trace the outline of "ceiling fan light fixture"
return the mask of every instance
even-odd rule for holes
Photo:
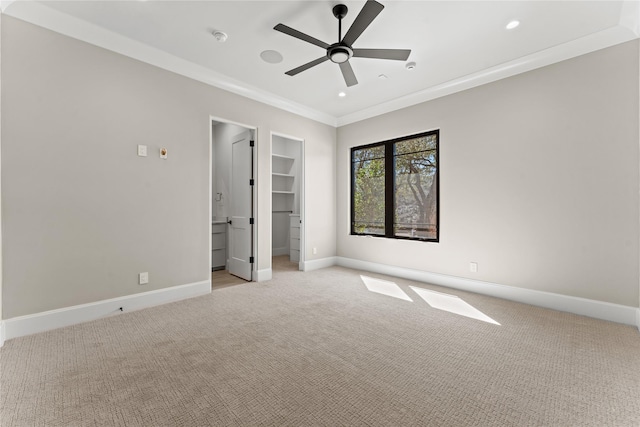
[[[352,50],[345,46],[336,46],[328,49],[328,56],[331,61],[335,63],[340,64],[345,62],[349,60],[352,55]]]

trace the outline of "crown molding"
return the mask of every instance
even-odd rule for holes
[[[123,55],[134,59],[239,95],[331,126],[336,127],[337,123],[336,117],[294,102],[266,91],[256,88],[217,72],[131,39],[32,1],[15,1],[5,6],[5,14],[64,35]]]
[[[640,37],[640,0],[632,0],[628,1],[624,1],[622,5],[620,14],[619,23],[620,26],[627,28],[633,32],[637,36],[635,37]]]
[[[17,0],[0,0],[0,13],[4,12],[7,7],[16,1]]]
[[[619,23],[614,27],[477,72],[352,113],[338,117],[316,110],[266,91],[248,85],[232,78],[131,39],[62,13],[33,1],[0,0],[0,8],[5,14],[106,49],[230,92],[327,125],[338,127],[364,120],[492,82],[635,39],[640,38],[640,0],[623,1],[621,9]]]
[[[338,118],[338,127],[350,124],[452,94],[559,62],[638,38],[638,35],[627,27],[617,26],[547,49],[474,73],[447,82],[353,113]]]

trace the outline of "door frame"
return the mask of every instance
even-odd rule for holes
[[[254,149],[252,169],[254,184],[252,195],[252,212],[251,214],[254,219],[252,234],[252,246],[251,251],[254,258],[254,262],[251,268],[251,281],[256,281],[256,274],[258,263],[258,227],[260,222],[258,218],[257,200],[258,196],[258,187],[259,183],[257,171],[258,167],[257,155],[258,135],[258,127],[211,115],[209,117],[209,136],[208,159],[209,163],[208,184],[208,209],[209,213],[208,218],[209,227],[208,241],[209,275],[211,271],[212,233],[213,205],[213,146],[214,142],[213,127],[214,123],[229,124],[244,128],[252,133],[252,138],[254,142]]]
[[[270,131],[269,152],[270,159],[273,152],[273,137],[276,136],[300,143],[300,182],[299,189],[300,193],[299,197],[301,226],[300,235],[300,257],[298,265],[300,272],[305,270],[304,266],[306,258],[306,227],[305,204],[305,140],[302,138],[275,131]],[[273,187],[272,168],[272,161],[270,160],[269,165],[270,186],[269,191],[271,193]],[[272,224],[273,219],[272,206],[271,206],[270,213],[269,223]],[[273,239],[273,230],[271,230],[271,239]],[[271,242],[270,253],[271,253],[273,244]],[[272,268],[272,262],[270,259],[270,268]],[[272,205],[274,201],[270,200]]]

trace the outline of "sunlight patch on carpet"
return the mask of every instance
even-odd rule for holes
[[[499,325],[501,324],[483,313],[457,296],[410,286],[411,289],[415,292],[426,302],[433,308],[441,310],[493,324]]]
[[[396,283],[392,282],[361,275],[360,277],[369,291],[385,295],[404,300],[408,301],[413,302],[413,301]]]

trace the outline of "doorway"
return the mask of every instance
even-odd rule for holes
[[[304,214],[304,140],[272,132],[271,139],[272,237],[272,270],[277,271],[295,269],[304,270],[305,249]]]
[[[212,282],[221,283],[225,281],[225,274],[248,281],[254,280],[256,228],[255,224],[255,170],[254,153],[256,128],[211,117],[210,170],[210,183],[211,193],[210,198],[211,228],[210,239]]]

